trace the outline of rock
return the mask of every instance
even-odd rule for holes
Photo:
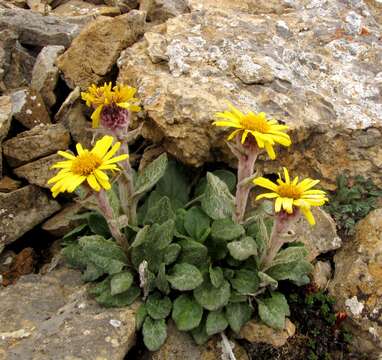
[[[30,130],[20,133],[15,137],[8,140],[3,143],[3,152],[10,166],[16,167],[31,161],[51,154],[59,150],[64,150],[68,148],[70,141],[70,133],[60,124],[55,124],[47,125],[41,124]]]
[[[50,169],[52,165],[60,161],[62,161],[62,157],[56,154],[53,154],[48,156],[26,164],[17,168],[13,169],[14,174],[21,178],[25,179],[31,184],[37,185],[49,189],[52,185],[47,185],[47,181],[55,175],[56,171]]]
[[[167,44],[166,39],[164,36],[158,33],[152,32],[146,32],[144,35],[144,39],[146,40],[147,44],[147,53],[153,63],[158,63],[162,61],[168,61],[168,57],[166,53]]]
[[[26,88],[12,93],[12,107],[13,117],[17,120],[24,126],[29,129],[30,129],[37,125],[42,124],[51,124],[50,117],[46,108],[44,101],[39,93],[29,88]]]
[[[116,16],[121,14],[121,10],[116,6],[95,5],[85,1],[79,0],[70,0],[56,7],[52,12],[52,14],[65,17],[68,16],[95,16],[103,15],[104,16]]]
[[[371,16],[362,16],[362,22],[370,31],[370,36],[356,35],[350,39],[336,33],[335,28],[345,28],[345,21],[342,15],[350,11],[358,11],[353,2],[314,2],[310,7],[301,1],[288,2],[285,6],[276,1],[260,1],[265,6],[269,6],[269,14],[247,13],[213,7],[168,19],[165,27],[151,27],[150,32],[157,33],[159,54],[152,57],[152,41],[139,42],[122,52],[118,61],[119,71],[118,83],[135,83],[147,116],[143,132],[144,137],[164,146],[169,153],[188,165],[200,166],[207,161],[224,161],[232,163],[233,159],[224,141],[229,130],[212,126],[215,112],[226,109],[226,99],[243,110],[263,111],[290,126],[293,146],[287,149],[279,147],[277,161],[268,161],[265,155],[260,156],[257,166],[264,173],[277,173],[282,166],[286,166],[295,174],[321,179],[324,188],[333,188],[337,175],[348,172],[350,176],[362,175],[371,179],[381,187],[382,151],[379,145],[382,138],[382,121],[380,80],[382,75],[378,64],[382,54],[382,48],[378,40],[382,33]],[[251,75],[237,69],[243,57],[262,67],[257,74],[253,67]],[[251,2],[228,2],[234,5]]]
[[[1,215],[0,220],[0,246],[2,243],[6,245],[16,240],[28,231],[56,212],[60,209],[60,205],[49,196],[41,189],[33,185],[29,185],[6,194],[0,193],[0,211]]]
[[[0,97],[0,147],[1,145],[3,140],[7,135],[10,128],[11,123],[12,119],[12,101],[10,96],[5,96],[5,95]],[[0,180],[2,177],[2,151],[0,151]]]
[[[187,0],[140,0],[140,5],[139,10],[147,12],[147,19],[151,22],[156,23],[160,23],[164,22],[168,19],[182,14],[188,12]]]
[[[271,68],[264,60],[260,59],[258,60],[247,55],[244,55],[238,58],[234,66],[233,73],[245,84],[251,85],[252,84],[260,84],[271,83],[274,79],[274,73]]]
[[[67,21],[59,17],[53,16],[44,16],[41,14],[27,10],[21,9],[0,9],[0,29],[9,29],[15,31],[19,37],[19,41],[23,44],[38,46],[57,45],[69,46],[72,40],[80,31],[80,26]]]
[[[223,359],[220,344],[220,337],[216,337],[216,339],[212,339],[202,346],[197,346],[191,336],[185,332],[178,331],[175,325],[172,321],[169,321],[167,327],[167,338],[160,350],[150,354],[149,359],[152,360],[176,360],[180,359],[185,360],[218,360]],[[237,360],[248,360],[248,356],[243,348],[236,342],[232,342],[233,346],[233,350]]]
[[[35,12],[41,13],[43,15],[48,15],[48,14],[51,10],[51,8],[48,3],[49,3],[49,0],[27,0],[27,4],[30,9]]]
[[[79,220],[73,220],[72,217],[77,214],[81,211],[82,207],[79,203],[73,203],[66,206],[59,212],[49,219],[42,225],[42,229],[52,235],[58,237],[62,237],[69,232],[79,225]]]
[[[57,64],[59,68],[63,73],[64,78],[69,87],[73,88],[79,85],[83,90],[94,83],[98,83],[110,72],[116,61],[121,51],[125,48],[133,44],[144,31],[145,13],[134,10],[126,14],[113,18],[101,17],[96,19],[83,29],[80,34],[73,42],[69,49],[62,55],[58,59]]]
[[[81,143],[84,147],[89,148],[91,147],[92,137],[92,133],[89,131],[91,127],[91,123],[87,119],[85,115],[86,108],[83,102],[80,97],[80,90],[77,86],[68,96],[56,114],[55,121],[64,125],[66,129],[68,129],[73,139],[77,143]]]
[[[56,103],[56,96],[54,91],[56,87],[59,76],[59,71],[55,64],[55,62],[59,55],[63,53],[65,49],[63,46],[59,46],[51,45],[43,48],[40,52],[37,57],[32,71],[31,88],[41,93],[42,96],[47,107],[50,108]]]
[[[22,182],[13,179],[7,176],[5,176],[1,179],[0,180],[0,192],[3,193],[7,193],[16,190],[20,187],[21,183]]]
[[[326,261],[318,261],[316,262],[318,263],[314,264],[314,268],[312,274],[312,282],[318,290],[325,290],[327,287],[329,283],[332,273],[330,262]]]
[[[281,347],[287,342],[288,338],[292,337],[295,333],[296,328],[294,324],[288,319],[286,319],[285,324],[285,329],[281,330],[274,329],[258,321],[253,319],[243,326],[240,332],[240,336],[252,343],[266,343],[271,345],[275,347]]]
[[[0,294],[0,353],[4,360],[14,360],[18,359],[29,360],[45,359],[86,360],[122,360],[135,341],[135,312],[134,307],[130,307],[108,309],[100,306],[86,296],[86,288],[81,281],[79,272],[64,268],[60,268],[43,276],[35,274],[24,276],[14,285],[3,289]]]
[[[319,255],[340,248],[342,244],[342,240],[337,234],[336,225],[330,215],[320,208],[313,208],[312,211],[316,221],[316,225],[312,226],[307,222],[304,216],[301,216],[294,225],[290,228],[296,241],[304,243],[305,246],[309,253],[308,258],[309,262],[313,260]]]
[[[104,0],[105,4],[109,5],[110,6],[118,7],[120,9],[121,13],[126,13],[132,10],[137,8],[139,5],[139,1],[137,0]]]
[[[373,211],[356,225],[356,236],[353,241],[347,243],[334,257],[335,267],[335,273],[329,287],[329,292],[336,300],[336,307],[338,311],[346,311],[349,320],[347,325],[353,333],[352,345],[360,352],[376,358],[382,355],[382,244],[382,208]]]

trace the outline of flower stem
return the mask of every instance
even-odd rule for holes
[[[252,175],[254,171],[254,167],[257,157],[259,153],[259,149],[255,143],[251,142],[247,144],[241,145],[238,140],[238,145],[240,144],[244,150],[236,153],[238,160],[238,177],[236,194],[235,199],[235,212],[234,219],[238,224],[243,223],[248,201],[249,194],[253,184],[243,181]]]
[[[95,193],[98,202],[99,208],[107,223],[111,233],[113,237],[126,253],[129,247],[128,241],[124,235],[120,230],[115,220],[113,211],[106,193],[102,188],[100,191]]]

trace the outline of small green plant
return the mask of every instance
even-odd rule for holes
[[[50,180],[54,197],[63,192],[79,192],[81,203],[91,211],[77,216],[85,222],[65,236],[63,253],[69,264],[82,270],[84,281],[97,283],[89,290],[97,302],[107,307],[131,305],[139,296],[143,302],[137,313],[137,328],[142,330],[144,344],[151,351],[159,349],[167,337],[167,319],[172,318],[180,331],[188,331],[199,345],[215,334],[222,334],[224,347],[229,345],[223,332],[229,327],[237,334],[246,322],[256,315],[266,324],[277,329],[283,329],[290,311],[286,296],[278,290],[279,282],[288,281],[300,286],[308,283],[312,266],[307,259],[307,251],[301,243],[292,243],[288,231],[302,214],[312,226],[316,223],[310,207],[323,205],[327,200],[325,191],[314,189],[319,180],[291,178],[286,167],[276,183],[254,174],[254,165],[259,154],[265,150],[272,160],[276,157],[273,146],[277,143],[287,147],[292,143],[285,131],[287,126],[278,124],[274,119],[267,120],[264,113],[243,113],[229,104],[231,110],[216,114],[215,126],[230,126],[236,130],[228,137],[236,142],[228,144],[238,160],[238,176],[226,170],[210,171],[195,184],[191,182],[182,167],[164,153],[138,172],[130,166],[128,143],[134,135],[129,130],[131,111],[139,111],[134,89],[126,86],[117,86],[112,89],[110,84],[102,87],[93,86],[81,96],[96,109],[92,114],[93,126],[100,132],[109,134],[98,140],[92,150],[83,149],[79,143],[76,147],[78,155],[67,152],[59,152],[66,160],[53,165],[61,171]],[[256,199],[275,199],[274,203],[268,200],[261,203],[257,208],[247,211],[249,193],[256,184],[272,192],[259,194]]]
[[[337,179],[337,189],[331,196],[330,203],[325,207],[334,218],[339,229],[343,231],[347,235],[353,235],[354,233],[356,222],[363,218],[371,211],[377,207],[377,199],[382,196],[382,190],[378,189],[371,180],[365,180],[362,176],[358,176],[351,180],[346,175],[340,175]]]

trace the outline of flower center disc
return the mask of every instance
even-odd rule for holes
[[[266,133],[270,130],[270,126],[265,119],[251,115],[246,115],[245,117],[241,119],[241,125],[246,129],[254,131],[257,131],[261,133]]]
[[[102,164],[102,162],[100,158],[96,155],[91,153],[86,153],[79,156],[74,160],[73,161],[72,168],[72,172],[78,175],[87,176],[89,175]]]
[[[287,184],[279,185],[279,186],[277,190],[278,194],[282,197],[290,198],[295,199],[299,199],[301,196],[301,192],[296,186]]]

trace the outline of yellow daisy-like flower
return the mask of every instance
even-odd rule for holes
[[[213,124],[217,126],[237,128],[229,135],[228,140],[233,139],[236,135],[241,134],[241,142],[243,145],[249,134],[253,136],[257,144],[260,149],[265,148],[269,156],[272,160],[277,157],[272,146],[278,143],[284,146],[291,146],[291,139],[284,131],[288,129],[288,126],[279,124],[275,119],[268,120],[265,113],[261,112],[257,114],[250,112],[245,114],[233,106],[232,104],[228,103],[229,111],[219,112],[214,115],[218,118],[223,119],[214,121]]]
[[[283,181],[279,173],[279,179],[277,179],[277,184],[263,177],[260,177],[253,180],[254,184],[273,191],[256,196],[256,200],[264,198],[275,198],[275,212],[280,212],[283,208],[288,214],[292,214],[295,206],[299,208],[311,225],[315,225],[315,220],[310,210],[312,206],[322,206],[328,199],[325,192],[321,190],[311,189],[320,182],[317,180],[307,178],[298,183],[298,177],[296,177],[291,181],[288,171],[284,166],[284,179]]]
[[[90,187],[96,191],[100,191],[102,189],[109,190],[111,187],[108,177],[104,170],[119,170],[116,163],[124,160],[128,158],[128,154],[123,154],[113,158],[113,155],[119,150],[121,143],[117,142],[111,147],[113,140],[113,136],[104,136],[102,139],[98,140],[92,150],[83,149],[82,145],[78,143],[76,147],[78,154],[77,156],[65,151],[58,151],[58,154],[62,156],[67,160],[55,163],[51,168],[57,168],[62,169],[55,176],[48,180],[48,184],[55,183],[51,189],[54,198],[61,192],[72,192],[86,180]]]
[[[139,103],[139,99],[135,98],[136,88],[125,85],[119,85],[112,87],[112,82],[99,87],[93,84],[89,87],[87,92],[82,92],[80,97],[85,101],[87,106],[91,106],[96,109],[91,116],[93,128],[98,128],[100,123],[101,113],[105,106],[116,106],[134,112],[140,111],[140,108],[137,104]]]

